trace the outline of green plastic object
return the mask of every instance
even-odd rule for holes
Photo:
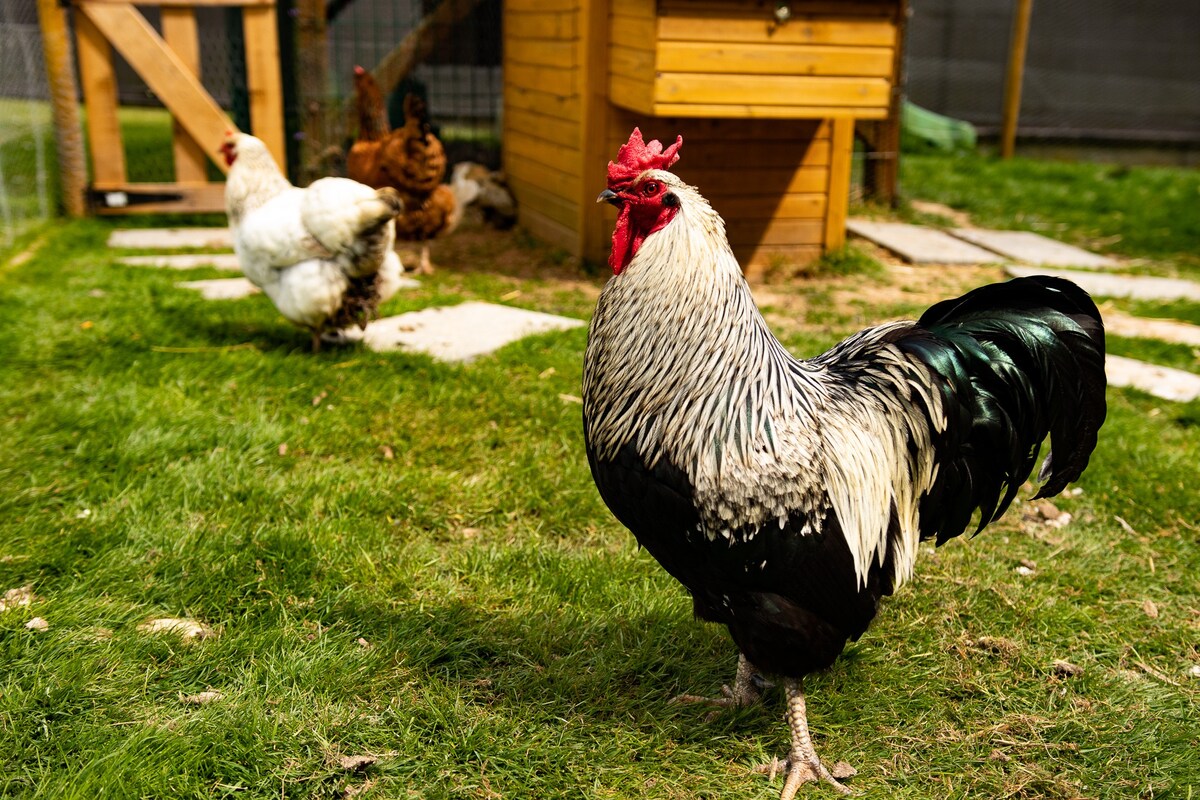
[[[906,100],[902,103],[901,114],[901,136],[902,148],[907,151],[935,151],[950,152],[975,149],[977,140],[976,128],[966,121],[954,119],[920,107]]]

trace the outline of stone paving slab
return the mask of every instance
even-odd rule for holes
[[[220,253],[216,254],[194,254],[127,256],[118,259],[119,263],[131,266],[184,270],[209,267],[221,270],[234,271],[240,271],[240,266],[236,255],[231,253]]]
[[[1137,317],[1114,311],[1102,311],[1106,332],[1120,336],[1135,338],[1151,338],[1163,341],[1189,345],[1200,346],[1200,326],[1171,320]]]
[[[1092,295],[1150,300],[1176,300],[1181,299],[1200,301],[1200,283],[1182,279],[1119,275],[1055,268],[1032,267],[1009,265],[1004,269],[1012,277],[1022,277],[1036,275],[1048,275],[1071,280]]]
[[[1106,356],[1106,373],[1110,386],[1132,387],[1163,399],[1179,402],[1189,402],[1200,397],[1200,375],[1171,368],[1163,367],[1119,356],[1110,355]]]
[[[1109,269],[1119,266],[1115,260],[1029,231],[1006,231],[971,228],[957,228],[950,231],[954,236],[999,254],[1005,258],[1030,264],[1050,266],[1075,267],[1090,269]]]
[[[248,280],[244,278],[231,278],[178,282],[176,286],[199,291],[206,300],[231,300],[243,298],[261,292],[258,288]]]
[[[110,248],[165,249],[192,247],[196,248],[231,249],[233,245],[230,230],[226,228],[170,228],[148,229],[121,229],[112,231],[107,243]]]
[[[888,222],[852,218],[847,221],[848,231],[888,249],[913,264],[963,264],[996,263],[1005,260],[1000,256],[936,229],[904,223]]]
[[[442,361],[467,362],[527,336],[553,331],[581,327],[586,324],[580,320],[490,303],[468,302],[456,306],[431,308],[372,321],[363,332],[353,327],[342,332],[347,340],[361,340],[369,348],[378,352],[405,350],[426,353]]]

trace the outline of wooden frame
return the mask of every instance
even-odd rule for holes
[[[286,164],[282,93],[274,0],[154,0],[163,9],[163,36],[159,35],[132,3],[122,0],[73,0],[83,99],[88,112],[87,135],[93,166],[91,193],[97,213],[184,212],[224,211],[222,183],[207,182],[207,161],[211,159],[224,173],[226,165],[215,157],[225,133],[237,127],[208,93],[199,80],[199,47],[194,9],[199,6],[242,6],[247,46],[247,74],[252,132],[263,141],[280,166]],[[124,150],[117,113],[117,85],[111,57],[114,47],[162,101],[173,117],[174,183],[140,184],[128,182]]]

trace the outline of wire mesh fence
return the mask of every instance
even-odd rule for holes
[[[1041,0],[1033,3],[1017,136],[1026,145],[1135,145],[1180,153],[1190,151],[1195,164],[1200,144],[1200,4],[1159,0],[1131,3],[1121,0]],[[998,134],[1001,123],[1005,74],[1015,0],[913,0],[907,46],[907,97],[917,105],[974,124],[984,138]]]
[[[0,246],[9,246],[27,227],[49,218],[55,212],[57,202],[54,177],[56,166],[53,143],[53,127],[35,0],[4,0],[0,5]]]
[[[357,130],[352,115],[354,66],[374,70],[403,52],[419,56],[385,97],[389,121],[394,128],[403,124],[403,96],[416,93],[426,101],[434,131],[445,144],[450,161],[473,160],[498,168],[502,85],[501,62],[501,1],[497,0],[330,0],[325,6],[323,53],[316,57],[300,48],[296,64],[303,66],[307,62],[320,64],[320,69],[301,69],[295,80],[299,107],[315,121],[304,133],[314,139],[304,148],[318,160],[304,164],[306,169],[316,171],[337,169],[337,157],[345,152]]]

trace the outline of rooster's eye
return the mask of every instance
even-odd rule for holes
[[[643,194],[648,197],[657,194],[660,188],[660,184],[654,181],[650,181],[643,185],[642,190]]]

